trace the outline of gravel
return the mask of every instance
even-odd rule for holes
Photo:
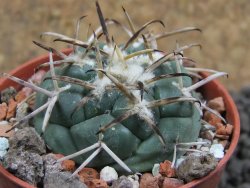
[[[204,154],[200,155],[189,155],[178,167],[176,172],[179,179],[183,180],[186,182],[191,182],[192,180],[200,178],[205,176],[210,173],[210,172],[216,168],[218,162],[212,154]]]
[[[223,174],[222,177],[220,184],[217,188],[250,188],[250,160],[249,162],[250,154],[250,107],[249,109],[250,103],[250,86],[248,86],[243,88],[238,92],[231,93],[236,103],[239,112],[241,124],[241,133],[238,145],[234,154],[227,165]]]
[[[44,175],[44,171],[43,160],[41,154],[44,154],[46,151],[44,142],[36,132],[34,129],[35,128],[27,127],[14,133],[13,137],[9,138],[9,149],[3,160],[3,166],[10,172],[21,179],[35,186],[41,183]]]

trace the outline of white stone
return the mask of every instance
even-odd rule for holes
[[[215,158],[220,159],[224,157],[224,148],[222,144],[213,144],[210,149],[210,153],[214,155]]]
[[[8,139],[7,139],[4,137],[0,137],[0,151],[3,151],[8,149],[9,147],[9,143]]]
[[[4,125],[2,126],[7,125],[10,124],[6,121],[0,121],[0,126]]]
[[[7,151],[8,150],[2,150],[4,151],[0,150],[0,159],[1,159],[6,155]]]
[[[159,173],[160,164],[157,163],[156,165],[155,163],[152,169],[152,174],[153,176],[157,176]]]
[[[131,188],[139,188],[139,178],[137,174],[132,175],[128,176],[128,180],[132,183],[133,187]]]
[[[118,178],[118,174],[115,170],[114,168],[107,166],[103,168],[100,172],[100,179],[101,179],[109,183],[114,181],[115,180],[119,179]]]

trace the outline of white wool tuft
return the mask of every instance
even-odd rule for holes
[[[164,54],[160,52],[157,52],[153,53],[153,58],[155,61],[163,57],[164,55]]]
[[[149,103],[148,101],[144,99],[141,102],[141,98],[140,91],[136,90],[134,91],[133,92],[133,93],[135,96],[140,102],[137,104],[136,104],[135,108],[137,108],[139,118],[140,117],[146,116],[149,117],[151,119],[155,118],[154,117],[152,112],[151,109],[150,109],[145,106]]]
[[[101,79],[97,78],[93,84],[97,87],[91,92],[97,96],[99,96],[101,98],[104,93],[106,89],[106,86],[111,84],[111,83],[110,79],[105,76]]]
[[[135,64],[142,65],[147,64],[145,65],[150,65],[155,61],[156,61],[162,57],[164,56],[164,54],[160,52],[154,52],[152,53],[153,57],[153,61],[152,62],[147,54],[145,54],[133,57],[126,61],[127,64]]]
[[[69,54],[71,55],[67,56],[67,60],[73,60],[71,61],[75,62],[75,64],[80,66],[83,67],[85,65],[89,65],[93,67],[95,66],[96,62],[94,59],[89,59],[91,58],[86,57],[83,59],[82,60],[78,54]]]
[[[139,47],[142,43],[142,42],[137,41],[132,44],[133,48],[135,48]]]
[[[92,66],[93,67],[94,67],[96,63],[96,60],[88,58],[85,58],[80,60],[80,64],[86,65],[85,64]]]
[[[138,65],[128,65],[127,68],[123,68],[125,67],[118,64],[116,64],[110,68],[110,72],[115,74],[117,75],[121,75],[121,77],[126,78],[126,82],[131,84],[138,80],[139,76],[143,73],[144,69],[144,68]]]
[[[109,54],[112,55],[114,50],[114,48],[112,47],[107,46],[109,45],[104,45],[103,47],[103,51],[104,51]]]
[[[145,116],[151,119],[155,118],[154,117],[152,111],[144,105],[142,104],[140,107],[140,112],[139,110],[138,116],[141,117]]]
[[[144,64],[148,65],[152,64],[152,62],[149,58],[148,55],[138,55],[140,56],[135,56],[131,58],[126,61],[127,64],[131,64],[144,65]]]
[[[129,64],[128,63],[127,68],[123,68],[125,67],[118,64],[115,64],[108,70],[112,73],[116,75],[120,75],[121,77],[126,79],[126,83],[130,84],[134,84],[135,82],[139,81],[143,82],[154,77],[154,74],[152,73],[144,73],[144,69],[141,65],[135,64]]]
[[[138,80],[138,77],[142,74],[144,70],[143,67],[142,67],[138,65],[129,65],[126,71],[127,81],[129,83],[133,83]]]
[[[146,72],[148,73],[143,73],[138,79],[139,81],[144,82],[147,80],[151,79],[152,78],[156,76],[151,72]]]

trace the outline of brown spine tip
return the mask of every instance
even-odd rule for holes
[[[99,19],[103,32],[106,37],[106,40],[107,44],[110,44],[109,34],[107,28],[105,20],[99,4],[97,0],[96,2],[96,6],[97,12]]]

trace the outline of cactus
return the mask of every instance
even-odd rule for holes
[[[37,91],[35,105],[37,109],[18,123],[33,117],[33,122],[37,131],[42,134],[49,148],[54,152],[66,155],[62,160],[72,158],[79,164],[83,163],[80,168],[86,165],[97,168],[108,165],[113,166],[120,172],[124,170],[138,172],[143,172],[151,170],[154,164],[166,160],[171,160],[184,153],[176,150],[176,146],[181,143],[191,143],[196,142],[201,126],[201,118],[202,108],[209,108],[200,102],[194,90],[209,81],[225,74],[220,72],[216,72],[207,78],[197,83],[192,84],[191,72],[196,72],[195,68],[189,68],[184,65],[193,61],[183,56],[183,51],[199,44],[193,44],[179,47],[170,53],[165,53],[157,49],[156,40],[177,33],[200,30],[196,28],[190,27],[172,32],[155,35],[151,33],[142,34],[145,29],[153,24],[165,25],[159,20],[152,20],[143,25],[140,29],[136,30],[126,10],[122,8],[129,23],[130,30],[115,20],[104,19],[98,2],[96,2],[97,11],[101,25],[89,38],[86,43],[77,39],[80,21],[85,17],[78,19],[75,39],[63,35],[51,32],[44,32],[42,36],[49,35],[57,38],[54,40],[73,44],[73,50],[70,55],[66,55],[54,49],[39,43],[35,42],[38,46],[50,51],[50,62],[42,64],[39,68],[50,65],[50,69],[40,86],[35,86],[9,75],[4,75],[17,82],[30,87]],[[120,45],[116,44],[113,38],[111,39],[106,26],[110,24],[114,24],[124,29],[130,37],[128,41]],[[53,61],[52,53],[58,54],[63,60]],[[102,43],[99,39],[103,33],[106,41]],[[92,149],[97,149],[91,154]],[[101,29],[102,33],[98,33]]]

